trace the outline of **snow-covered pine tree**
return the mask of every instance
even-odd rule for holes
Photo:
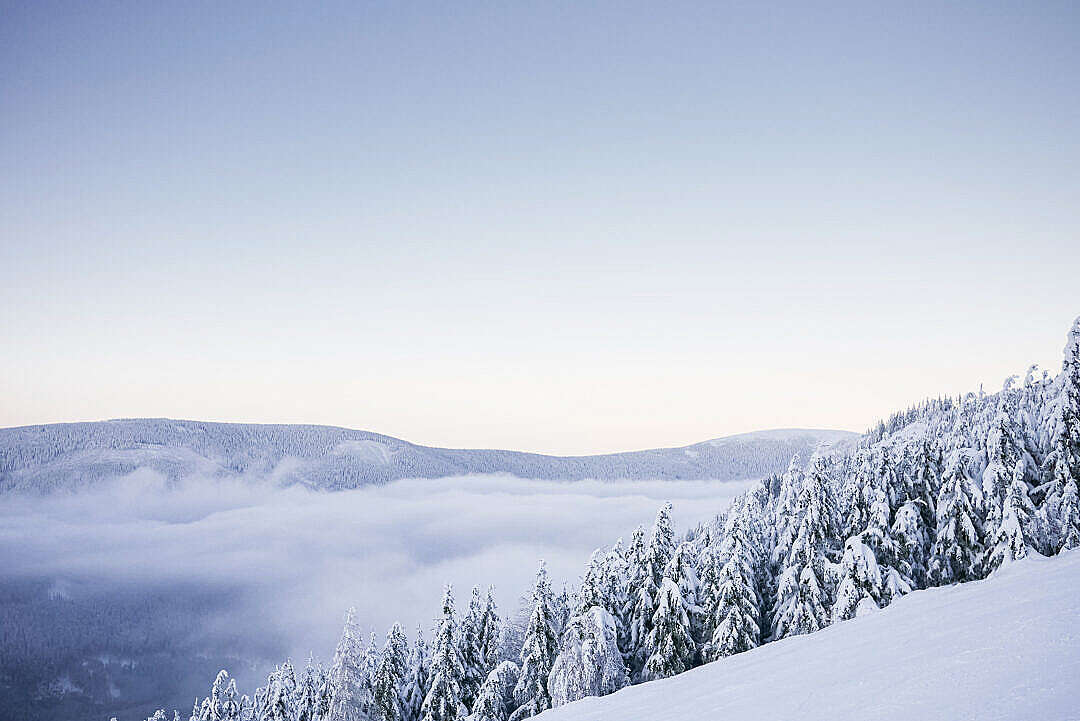
[[[723,556],[726,560],[716,573],[714,596],[708,603],[709,620],[705,627],[711,632],[705,644],[703,654],[706,661],[711,661],[756,647],[760,642],[760,610],[755,570],[756,562],[746,526],[748,522],[745,516],[740,516],[731,524],[723,542],[724,549],[718,554],[713,554],[710,564],[714,568],[718,565],[716,559]]]
[[[299,683],[296,701],[296,721],[317,721],[318,715],[319,676],[312,663],[309,659]]]
[[[364,669],[364,652],[361,632],[355,618],[356,613],[354,608],[350,608],[346,614],[343,632],[336,649],[329,676],[329,684],[331,701],[329,715],[330,721],[350,721],[361,718],[366,711],[362,692]],[[261,706],[257,701],[256,706]]]
[[[483,641],[484,607],[478,586],[473,586],[469,605],[462,622],[460,647],[464,673],[461,685],[462,703],[468,707],[472,706],[476,695],[489,670],[484,656]]]
[[[626,628],[626,639],[622,649],[625,661],[634,679],[638,677],[647,657],[646,642],[655,610],[655,599],[658,592],[658,588],[646,563],[646,550],[645,531],[641,526],[633,532],[631,543],[627,550],[628,594],[625,608]]]
[[[533,608],[525,633],[524,643],[521,652],[520,676],[514,694],[518,707],[511,716],[512,721],[516,721],[536,715],[551,707],[551,701],[547,686],[549,674],[558,652],[558,641],[555,633],[550,583],[544,562],[541,560],[532,597]]]
[[[841,562],[840,579],[833,608],[833,621],[848,620],[856,615],[861,604],[873,604],[873,608],[880,608],[884,594],[882,579],[875,555],[871,548],[863,543],[860,536],[853,536],[846,541],[844,554]]]
[[[372,708],[370,716],[375,721],[405,721],[405,711],[402,696],[408,670],[408,641],[400,624],[395,623],[387,634],[386,641],[372,681]]]
[[[797,504],[798,528],[778,583],[776,607],[773,613],[773,638],[779,638],[813,632],[827,625],[831,621],[833,567],[839,535],[838,512],[831,490],[826,459],[820,454],[815,454],[810,463]]]
[[[422,717],[422,706],[430,688],[430,661],[426,644],[423,637],[422,629],[418,624],[416,642],[412,647],[408,665],[408,672],[403,688],[402,696],[403,704],[403,716],[406,721],[419,721]]]
[[[458,645],[458,634],[451,586],[447,586],[444,597],[441,618],[439,622],[434,641],[434,650],[432,660],[430,689],[422,705],[422,721],[453,721],[466,715],[467,711],[461,701],[461,682],[464,675],[464,669]]]
[[[975,495],[966,472],[966,456],[960,451],[953,453],[946,467],[936,505],[936,524],[935,539],[931,548],[930,577],[932,583],[942,585],[973,580],[981,577],[985,548],[981,520],[978,515]]]
[[[469,721],[508,721],[515,705],[514,696],[514,690],[519,679],[519,668],[513,661],[503,661],[493,668],[480,688]]]
[[[1059,508],[1058,522],[1060,529],[1060,539],[1058,543],[1057,552],[1080,548],[1080,491],[1078,491],[1078,483],[1071,479],[1066,485]]]
[[[690,633],[696,647],[700,645],[703,633],[704,619],[704,610],[701,605],[700,591],[701,585],[696,568],[696,555],[692,543],[684,542],[677,546],[665,570],[664,576],[673,581],[679,589],[683,603],[683,607],[688,617],[690,624]]]
[[[576,616],[595,606],[608,609],[606,574],[604,564],[605,557],[599,548],[592,552],[581,581],[578,596],[578,602],[579,606],[576,610]]]
[[[489,586],[486,593],[480,629],[479,641],[480,655],[485,673],[487,674],[499,663],[499,646],[501,631],[501,624],[496,603],[494,597],[494,588]]]
[[[618,645],[625,658],[629,644],[629,622],[628,611],[630,578],[622,541],[620,537],[605,556],[603,568],[604,578],[604,595],[609,605],[605,607],[616,620],[618,633]]]
[[[1023,479],[1024,475],[1022,461],[1018,461],[1013,481],[1008,487],[1002,504],[1001,519],[996,528],[993,537],[993,545],[990,551],[987,562],[988,570],[992,572],[1004,564],[1024,558],[1032,553],[1034,545],[1030,536],[1029,528],[1034,510],[1028,494],[1028,487]]]
[[[685,604],[678,586],[672,579],[666,577],[662,579],[657,599],[651,628],[646,645],[648,655],[641,673],[642,680],[650,680],[670,677],[689,669],[693,666],[696,648],[691,632],[691,627]]]
[[[614,616],[597,604],[575,617],[568,623],[561,640],[561,650],[554,663],[549,678],[548,686],[553,708],[589,696],[601,696],[609,694],[627,685],[629,681],[627,671],[617,644],[617,630]]]
[[[925,505],[921,499],[905,501],[896,512],[890,532],[894,547],[897,566],[903,577],[910,579],[915,587],[925,587],[928,574],[931,530],[927,526],[925,520]]]
[[[799,515],[798,500],[802,490],[803,480],[800,456],[796,452],[791,459],[787,470],[779,479],[779,490],[774,506],[774,511],[771,525],[774,535],[772,563],[781,568],[788,558],[798,528]]]

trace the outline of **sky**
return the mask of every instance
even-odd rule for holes
[[[678,445],[765,427],[828,427],[858,430],[923,397],[993,387],[1033,363],[1058,369],[1066,330],[1080,311],[1080,9],[1072,2],[837,3],[351,2],[335,3],[0,3],[0,426],[146,416],[232,421],[325,423],[372,430],[431,445],[583,453]]]

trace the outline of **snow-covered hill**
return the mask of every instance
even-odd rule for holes
[[[160,419],[136,419],[83,423],[56,424],[0,429],[0,490],[50,490],[76,487],[148,467],[172,481],[194,474],[213,477],[247,476],[272,478],[281,483],[300,483],[322,489],[342,489],[406,478],[432,478],[471,473],[506,473],[525,478],[562,480],[599,479],[710,479],[728,481],[762,477],[783,470],[796,452],[805,459],[820,442],[849,443],[859,436],[850,432],[825,430],[777,430],[737,435],[684,447],[589,456],[563,457],[499,450],[463,450],[428,447],[374,433],[329,426],[232,424]]]
[[[1080,550],[1052,558],[1032,557],[1003,568],[987,580],[911,593],[885,609],[831,626],[811,635],[792,637],[694,669],[675,677],[631,687],[602,698],[589,698],[554,709],[536,717],[545,721],[624,721],[628,719],[675,721],[725,719],[845,721],[851,719],[946,721],[1009,719],[1080,720]]]

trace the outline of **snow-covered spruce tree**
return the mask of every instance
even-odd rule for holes
[[[570,620],[563,634],[560,652],[553,665],[549,678],[548,686],[553,708],[589,696],[601,696],[609,694],[627,685],[629,681],[627,671],[617,644],[617,629],[614,617],[600,606],[594,606]]]
[[[931,529],[926,525],[925,518],[926,509],[923,500],[906,500],[896,511],[890,532],[895,551],[896,564],[903,577],[911,580],[913,586],[919,588],[925,587],[928,576]]]
[[[479,637],[479,646],[483,667],[489,673],[499,662],[499,647],[501,631],[501,624],[496,603],[494,597],[494,588],[489,585],[485,598]]]
[[[771,526],[774,534],[772,564],[781,568],[788,558],[798,528],[799,514],[798,502],[803,483],[800,454],[795,453],[791,459],[787,470],[779,479],[779,490],[774,506],[774,511]]]
[[[875,554],[870,547],[863,543],[860,536],[853,536],[846,541],[844,554],[841,562],[840,579],[833,608],[833,622],[851,619],[858,613],[860,606],[872,604],[872,608],[881,608],[884,593],[882,579]]]
[[[333,721],[349,721],[362,718],[366,712],[362,690],[364,683],[364,653],[362,636],[355,617],[355,608],[350,608],[346,614],[343,632],[336,649],[329,676],[330,695],[332,699],[328,717]]]
[[[268,679],[266,703],[259,721],[294,721],[296,714],[296,708],[295,704],[297,685],[294,671],[291,662],[286,660],[284,664],[277,668]]]
[[[966,472],[966,456],[961,452],[955,452],[950,459],[944,474],[936,505],[936,526],[935,539],[931,548],[930,581],[937,585],[941,585],[974,580],[981,577],[985,549],[981,521],[977,512],[975,495]]]
[[[577,616],[595,606],[607,609],[608,607],[605,560],[602,550],[598,548],[592,552],[581,581],[578,596],[579,607],[576,611]]]
[[[1013,481],[1007,489],[1005,497],[1002,503],[1001,518],[995,530],[992,547],[989,554],[987,563],[989,572],[995,570],[1004,564],[1024,558],[1032,553],[1034,544],[1029,534],[1029,528],[1034,510],[1028,495],[1028,488],[1023,479],[1022,461],[1018,461]]]
[[[674,582],[679,589],[685,611],[689,620],[691,637],[695,643],[695,647],[699,646],[702,638],[704,622],[704,610],[701,605],[701,585],[696,567],[696,553],[692,543],[684,542],[677,546],[665,570],[664,576]]]
[[[718,554],[713,554],[710,564],[714,569],[718,564],[715,559],[722,557],[727,559],[716,573],[717,577],[711,599],[707,600],[708,619],[706,626],[710,633],[704,647],[703,656],[706,661],[711,661],[756,647],[760,642],[760,600],[758,596],[755,568],[756,564],[746,526],[748,522],[744,517],[739,517],[731,525],[723,543],[724,549]]]
[[[524,642],[521,652],[520,676],[514,694],[518,707],[510,717],[515,721],[536,715],[551,707],[551,699],[547,688],[548,678],[558,652],[558,641],[555,633],[550,583],[544,562],[540,562],[532,597],[533,609],[526,628]]]
[[[673,580],[665,577],[662,581],[658,595],[651,629],[646,644],[648,655],[642,670],[641,678],[645,681],[669,677],[687,670],[693,666],[696,648],[691,632],[691,626],[686,607],[677,583]]]
[[[1080,482],[1080,318],[1076,319],[1069,333],[1065,348],[1059,391],[1049,414],[1049,434],[1051,447],[1044,460],[1042,470],[1043,481],[1036,497],[1044,499],[1044,507],[1048,510],[1050,537],[1048,543],[1050,553],[1076,547],[1076,540],[1080,535],[1080,520],[1077,516],[1075,502],[1070,500],[1068,506],[1063,506],[1068,486],[1073,485],[1072,495],[1076,496],[1076,487]]]
[[[423,637],[422,629],[418,624],[416,642],[412,647],[408,665],[408,670],[402,692],[402,708],[404,721],[419,721],[422,717],[422,708],[423,702],[430,689],[430,661],[426,644]]]
[[[632,678],[637,679],[647,657],[646,642],[651,626],[658,586],[654,581],[646,563],[646,552],[645,531],[639,526],[633,533],[631,543],[627,550],[628,594],[625,610],[626,624],[626,642],[621,646],[626,664],[631,671]]]
[[[1071,479],[1065,486],[1061,502],[1058,507],[1059,511],[1058,519],[1060,530],[1060,536],[1057,551],[1065,551],[1080,548],[1080,492],[1078,492],[1078,483]]]
[[[318,712],[319,676],[310,659],[309,660],[299,682],[295,700],[296,712],[295,721],[318,721]]]
[[[443,601],[442,616],[439,622],[434,641],[434,650],[432,660],[430,689],[422,705],[422,721],[453,721],[466,715],[467,711],[461,701],[461,684],[464,673],[464,669],[458,645],[458,637],[453,598],[451,586],[447,586]]]
[[[476,695],[489,670],[484,654],[483,644],[484,606],[478,586],[474,586],[468,608],[462,622],[460,647],[464,672],[461,686],[462,702],[468,707],[472,706]]]
[[[519,668],[513,661],[503,661],[494,667],[481,686],[468,721],[507,721],[515,708],[514,691],[519,679]]]
[[[652,653],[648,640],[651,633],[665,571],[674,551],[674,533],[670,521],[671,503],[665,503],[658,512],[647,542],[642,534],[635,530],[628,561],[631,565],[631,586],[633,594],[630,599],[628,648],[624,649],[627,663],[633,678],[638,679],[642,677],[645,662]]]
[[[395,623],[388,633],[372,682],[372,701],[371,718],[375,721],[405,721],[405,711],[402,696],[408,670],[408,641],[400,624]]]
[[[836,504],[831,492],[826,458],[816,453],[810,464],[797,505],[798,528],[778,583],[776,608],[773,613],[773,638],[779,638],[813,632],[827,625],[831,620],[832,587],[839,532]]]
[[[625,660],[629,643],[629,589],[630,583],[628,566],[622,540],[620,537],[605,556],[603,568],[604,578],[604,595],[608,604],[605,608],[616,619],[618,634],[618,644]]]

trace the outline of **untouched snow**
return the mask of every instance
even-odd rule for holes
[[[344,489],[408,478],[437,478],[456,475],[503,473],[525,478],[549,480],[749,480],[784,471],[796,452],[805,460],[820,442],[848,442],[860,436],[844,431],[800,430],[764,431],[705,442],[691,446],[589,456],[564,457],[500,450],[445,449],[422,446],[380,434],[327,426],[235,424],[157,419],[130,419],[101,422],[42,425],[0,429],[0,490],[44,491],[69,490],[145,468],[155,471],[171,482],[194,475],[213,478],[268,478],[281,485],[300,484],[322,489]]]
[[[699,668],[676,677],[632,687],[603,698],[588,698],[538,715],[543,721],[710,720],[733,719],[823,721],[905,721],[1018,720],[1063,721],[1080,719],[1080,552],[1074,551],[1053,558],[1033,557],[1004,568],[985,581],[915,592],[882,611],[834,625],[812,635],[789,638]]]

